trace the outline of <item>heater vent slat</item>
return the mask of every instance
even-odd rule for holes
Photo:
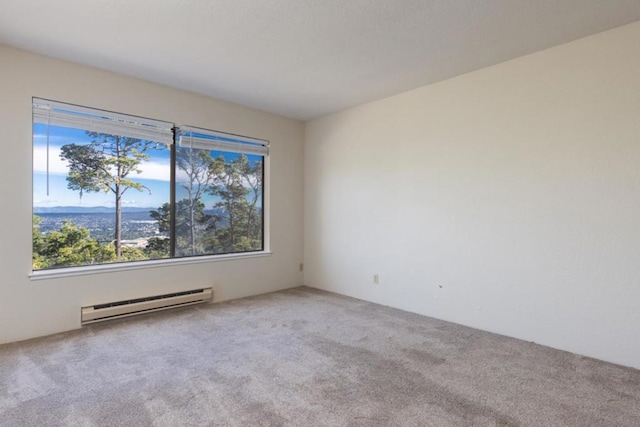
[[[199,294],[203,293],[204,289],[196,289],[198,290],[193,290],[163,295],[153,296],[121,301],[102,304],[95,305],[93,306],[96,310],[104,308],[130,304],[135,303],[157,300],[162,299],[167,299],[173,297],[185,295]]]
[[[205,288],[185,291],[168,294],[144,297],[135,299],[98,304],[81,308],[81,323],[84,324],[139,314],[193,304],[208,302],[212,300],[212,288]]]

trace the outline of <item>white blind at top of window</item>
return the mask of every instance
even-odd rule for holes
[[[266,156],[269,154],[269,142],[265,140],[242,136],[235,135],[217,131],[208,130],[186,126],[181,126],[177,129],[178,141],[178,146],[199,149],[221,151]]]
[[[173,123],[144,118],[67,104],[35,98],[33,98],[33,122],[54,126],[68,127],[101,133],[158,142],[170,146],[173,142]]]

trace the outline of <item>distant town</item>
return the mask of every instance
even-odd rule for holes
[[[84,207],[73,206],[69,207],[34,208],[34,214],[42,219],[40,230],[43,234],[60,229],[64,221],[73,222],[80,227],[88,229],[92,237],[102,244],[107,244],[113,241],[115,225],[115,212],[113,208],[103,207]],[[149,237],[168,237],[168,235],[160,233],[157,221],[151,218],[150,213],[155,208],[138,208],[124,207],[122,217],[122,228],[123,246],[143,248],[147,246]]]

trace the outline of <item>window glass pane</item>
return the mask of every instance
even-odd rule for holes
[[[161,258],[169,257],[169,231],[151,212],[170,202],[170,150],[166,145],[148,140],[94,132],[85,129],[48,125],[37,121],[33,126],[33,270]]]
[[[260,155],[246,154],[178,146],[176,152],[176,256],[185,256],[234,253],[263,250],[263,173],[264,157]]]
[[[35,98],[33,102],[33,270],[39,270],[165,258],[238,253],[264,250],[264,226],[263,203],[264,161],[269,152],[269,141],[188,127],[178,128],[172,123]]]

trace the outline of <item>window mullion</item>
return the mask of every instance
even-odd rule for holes
[[[177,212],[176,203],[176,143],[178,134],[177,130],[174,126],[172,129],[174,143],[172,145],[170,149],[170,161],[171,165],[170,170],[170,227],[169,234],[170,258],[174,258],[176,255],[176,210]]]

